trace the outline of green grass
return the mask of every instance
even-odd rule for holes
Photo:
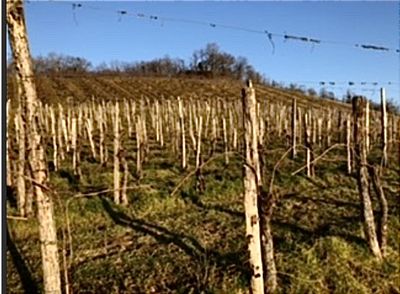
[[[246,293],[249,281],[243,203],[242,165],[239,158],[231,157],[229,166],[225,166],[221,156],[204,168],[205,190],[202,194],[195,190],[195,178],[190,178],[174,196],[169,195],[189,171],[181,171],[179,157],[152,145],[149,160],[145,163],[143,177],[139,182],[135,176],[135,157],[130,160],[130,185],[136,187],[128,193],[130,203],[128,207],[120,207],[112,203],[112,194],[70,200],[69,211],[72,241],[72,262],[69,267],[69,278],[74,293]],[[400,240],[399,201],[398,196],[387,190],[390,210],[389,223],[388,255],[383,263],[377,263],[369,252],[360,228],[360,207],[355,180],[347,175],[341,161],[319,162],[316,167],[317,177],[311,181],[301,173],[295,176],[289,174],[304,164],[301,151],[296,161],[285,159],[279,168],[274,182],[279,198],[273,217],[273,229],[279,288],[279,293],[400,293]],[[73,176],[69,160],[65,162],[61,171],[51,173],[51,187],[57,191],[62,203],[81,192],[97,191],[112,187],[112,165],[101,168],[98,163],[83,160],[81,166],[83,176],[80,180]],[[41,263],[37,224],[36,220],[22,221],[9,220],[8,224],[14,242],[32,275],[31,280],[41,289]],[[23,289],[19,274],[9,252],[7,258],[7,288],[9,293],[22,293]],[[269,182],[271,169],[283,153],[283,149],[265,156],[265,181]],[[61,208],[55,198],[60,252],[62,247],[62,228],[65,224],[65,218]],[[397,172],[389,169],[383,178],[385,184],[393,186],[400,180]],[[344,158],[344,154],[338,152],[331,156]],[[375,206],[377,215],[380,207]]]

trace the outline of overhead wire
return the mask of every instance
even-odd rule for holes
[[[276,33],[266,29],[262,30],[227,24],[211,22],[193,19],[164,16],[152,14],[146,14],[139,11],[134,11],[117,9],[117,10],[94,6],[91,4],[79,2],[73,2],[55,1],[51,1],[51,3],[63,4],[72,7],[73,19],[74,23],[78,25],[76,14],[77,10],[87,9],[92,10],[103,11],[118,15],[118,22],[121,22],[123,17],[134,17],[138,19],[147,19],[151,21],[160,21],[162,26],[163,26],[165,22],[174,22],[192,24],[206,26],[213,28],[220,28],[227,29],[249,33],[266,35],[269,42],[272,48],[272,54],[274,54],[276,49],[274,38],[281,38],[285,41],[295,41],[312,44],[311,51],[314,50],[315,45],[327,44],[344,46],[367,50],[386,52],[391,52],[399,55],[400,59],[400,49],[391,48],[384,46],[367,43],[353,43],[334,40],[322,39],[312,37],[283,33],[285,34]],[[360,82],[360,85],[365,85],[375,83],[374,85],[378,84],[375,82]],[[348,83],[348,86],[354,86],[356,83],[350,81],[342,83]],[[388,82],[387,85],[400,84],[393,82]],[[326,83],[332,86],[340,83],[329,84],[329,81]],[[39,1],[29,1],[29,4]]]
[[[328,40],[305,36],[301,36],[287,33],[282,34],[269,31],[264,29],[262,30],[227,24],[204,21],[184,18],[179,18],[143,13],[139,11],[135,12],[127,10],[113,10],[112,13],[116,13],[118,16],[118,21],[120,22],[123,16],[132,16],[137,18],[148,19],[152,21],[161,21],[163,25],[166,22],[176,22],[193,24],[207,26],[213,28],[218,28],[229,29],[248,33],[261,34],[266,34],[269,41],[272,47],[272,52],[274,55],[275,49],[275,45],[272,38],[283,38],[284,41],[297,41],[312,44],[312,51],[316,45],[326,44],[353,47],[366,50],[390,52],[397,54],[400,54],[400,49],[396,48],[391,48],[384,46],[368,43],[352,43],[332,40]],[[111,10],[85,3],[77,2],[49,1],[52,3],[59,3],[69,5],[71,5],[73,10],[73,16],[75,24],[77,24],[76,15],[75,13],[77,8],[82,9],[89,8],[87,9],[101,10],[110,12]],[[32,4],[32,1],[28,2]]]

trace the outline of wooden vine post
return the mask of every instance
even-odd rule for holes
[[[366,144],[367,154],[370,150],[370,103],[367,99],[366,104],[366,118],[365,122],[366,138]]]
[[[291,129],[292,147],[292,157],[293,159],[296,157],[297,153],[296,147],[297,129],[297,123],[296,119],[297,115],[297,102],[296,98],[297,97],[293,98],[292,107],[292,112]]]
[[[381,127],[382,147],[382,166],[386,166],[388,162],[387,147],[387,126],[388,120],[387,116],[386,103],[386,96],[385,89],[381,87]]]
[[[120,149],[120,142],[119,121],[119,106],[118,102],[116,102],[115,107],[114,129],[114,183],[114,201],[116,204],[120,204],[120,196],[121,192],[120,185],[121,180],[120,171],[120,155],[119,157]]]
[[[28,146],[28,159],[34,181],[34,193],[36,197],[38,219],[43,271],[44,293],[53,294],[61,293],[61,285],[57,238],[52,199],[49,194],[44,188],[47,183],[47,168],[41,134],[38,130],[38,100],[33,75],[33,69],[29,47],[25,22],[23,0],[15,0],[13,1],[7,1],[7,21],[10,44],[16,69],[17,81],[20,83],[22,91],[21,95],[26,103],[27,116],[26,123],[26,131]]]
[[[72,159],[73,167],[73,171],[74,175],[79,175],[78,168],[78,164],[77,145],[77,120],[75,117],[71,119],[71,145],[73,160]]]
[[[381,182],[379,177],[379,173],[376,167],[370,166],[368,170],[369,170],[370,177],[372,181],[375,193],[378,197],[380,206],[380,217],[378,221],[378,240],[381,251],[383,258],[386,254],[387,250],[387,237],[388,209],[388,205]]]
[[[228,147],[227,130],[226,123],[226,119],[224,113],[222,115],[222,123],[223,135],[224,149],[224,153],[225,165],[227,165],[229,164]]]
[[[179,117],[181,134],[181,138],[182,158],[181,157],[182,162],[181,164],[183,169],[185,169],[187,165],[186,160],[186,148],[185,129],[184,118],[183,103],[179,96],[178,98],[178,105]]]
[[[26,138],[26,102],[24,101],[25,97],[23,97],[22,92],[21,84],[17,81],[18,105],[18,111],[17,115],[18,121],[18,151],[17,174],[16,182],[17,188],[17,203],[19,212],[21,216],[29,215],[30,217],[32,214],[32,210],[30,207],[26,207],[27,201],[27,197],[32,197],[32,195],[27,194],[26,187],[25,177],[26,169],[26,147],[27,143]]]
[[[136,117],[136,143],[137,147],[136,158],[136,175],[138,179],[140,179],[142,175],[142,156],[143,150],[142,152],[143,147],[142,138],[142,127],[140,114],[137,114]]]
[[[8,99],[6,105],[6,112],[7,110],[6,119],[7,119],[6,124],[6,170],[7,174],[6,185],[11,187],[13,184],[12,172],[11,163],[11,159],[10,152],[11,154],[10,138],[11,140],[9,133],[10,133],[9,128],[10,108],[10,103],[11,103],[10,99]],[[20,196],[18,193],[18,197]]]
[[[59,113],[59,117],[57,127],[57,139],[59,147],[60,155],[60,161],[65,159],[64,148],[63,149],[64,143],[63,145],[62,127],[62,107],[59,103],[58,105]]]
[[[368,168],[366,144],[365,119],[365,106],[366,102],[365,98],[359,96],[355,96],[352,101],[353,109],[354,128],[353,128],[355,151],[355,156],[358,188],[362,209],[364,232],[370,249],[374,255],[378,260],[382,260],[382,256],[376,233],[373,211],[369,190]]]
[[[59,164],[58,161],[58,147],[57,143],[56,124],[57,123],[56,120],[55,113],[53,107],[50,108],[51,124],[51,133],[53,145],[53,162],[55,171],[59,170],[58,169]]]
[[[247,82],[247,87],[242,90],[243,108],[244,142],[245,147],[244,178],[244,200],[246,223],[246,239],[248,243],[248,249],[250,257],[250,265],[252,273],[251,278],[250,292],[253,294],[260,294],[264,293],[264,278],[262,256],[261,233],[259,210],[258,184],[260,179],[260,166],[258,154],[258,121],[256,115],[256,102],[255,91],[250,81]]]
[[[312,162],[314,158],[313,159],[313,154],[312,133],[312,124],[311,113],[304,113],[304,138],[306,150],[306,160],[307,172],[307,176],[310,177],[314,176],[315,172],[314,165]]]
[[[347,117],[346,122],[346,143],[347,161],[347,171],[349,175],[351,175],[353,171],[352,149],[351,140],[351,124],[350,113]]]

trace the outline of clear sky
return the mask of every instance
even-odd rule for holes
[[[107,2],[100,1],[80,2],[82,7],[72,8],[72,2],[45,1],[41,2],[30,1],[26,6],[27,22],[32,54],[36,56],[53,52],[84,57],[96,65],[104,61],[109,62],[113,60],[128,61],[148,60],[166,55],[182,58],[188,62],[193,51],[204,47],[207,43],[216,42],[222,50],[237,56],[245,56],[253,66],[267,77],[277,81],[298,83],[311,81],[400,82],[400,58],[398,53],[360,49],[350,45],[358,43],[378,45],[393,48],[399,48],[400,26],[400,5],[398,1],[386,2],[252,2],[145,2],[117,1]],[[217,25],[224,24],[262,30],[268,30],[275,33],[311,37],[316,39],[340,41],[350,44],[346,46],[322,43],[313,47],[307,43],[291,40],[284,41],[282,37],[272,37],[276,47],[274,53],[266,35],[227,29]],[[214,26],[168,21],[152,20],[135,16],[138,13],[175,18],[181,18],[218,24]],[[376,102],[379,98],[379,89],[373,85],[353,87],[355,92],[371,97]],[[400,105],[400,86],[396,85],[386,86],[388,97],[394,98]],[[340,95],[347,90],[346,84],[337,88],[326,88]],[[126,10],[129,14],[118,16],[116,10]],[[314,87],[318,90],[318,84],[305,84]],[[375,87],[376,91],[364,91]]]

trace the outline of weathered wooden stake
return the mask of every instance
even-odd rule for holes
[[[312,125],[313,127],[312,121],[313,121],[311,116],[307,111],[304,115],[304,128],[305,132],[304,137],[305,141],[306,153],[307,176],[310,177],[314,176],[315,172],[314,169],[314,165],[315,164],[311,163],[313,159],[313,152],[312,131]]]
[[[224,153],[225,165],[228,165],[229,163],[228,143],[227,134],[226,120],[224,114],[223,113],[222,119],[223,137],[224,149]]]
[[[295,98],[293,98],[292,103],[292,107],[291,130],[292,148],[292,156],[293,160],[296,156],[297,154],[296,144],[297,134],[297,99]]]
[[[98,118],[99,136],[99,150],[100,162],[102,165],[105,161],[105,157],[104,137],[104,133],[103,108],[100,104],[98,107]]]
[[[64,148],[62,132],[63,132],[62,123],[62,108],[60,104],[58,104],[59,112],[57,127],[58,131],[57,132],[58,135],[57,138],[60,154],[60,159],[63,160],[65,159]]]
[[[140,114],[138,114],[136,118],[136,142],[137,146],[136,163],[136,177],[140,179],[142,175],[142,131],[141,126],[142,126]]]
[[[327,126],[326,133],[326,147],[330,147],[331,145],[332,138],[331,137],[331,133],[332,121],[331,123],[332,118],[332,114],[331,110],[328,110],[327,117],[326,128]]]
[[[181,138],[181,148],[182,159],[181,157],[182,163],[182,168],[185,169],[187,165],[186,162],[186,148],[185,131],[184,116],[183,107],[183,103],[179,96],[178,98],[179,117],[180,122]]]
[[[59,166],[58,157],[58,147],[57,143],[56,124],[56,119],[53,107],[50,108],[51,124],[51,133],[53,144],[53,162],[55,171],[57,171]]]
[[[116,102],[115,107],[114,128],[114,150],[113,148],[114,154],[114,201],[116,204],[120,204],[120,193],[121,195],[120,186],[120,160],[119,156],[120,148],[120,143],[119,122],[119,104],[120,103]]]
[[[366,104],[366,118],[365,122],[366,140],[366,146],[367,154],[370,150],[370,103],[367,99]]]
[[[73,169],[74,175],[78,175],[77,160],[77,119],[74,117],[71,122],[71,146],[73,158]]]
[[[200,166],[201,147],[201,143],[202,127],[202,116],[200,116],[199,121],[199,129],[197,135],[197,139],[196,156],[196,168],[197,170]]]
[[[124,102],[124,104],[125,116],[127,121],[128,129],[128,138],[131,138],[132,136],[132,131],[133,133],[132,127],[130,111],[129,103],[126,99]]]
[[[22,0],[16,0],[12,1],[7,1],[7,16],[6,14],[10,42],[17,75],[17,81],[21,84],[22,96],[26,102],[27,116],[27,137],[29,144],[29,154],[28,158],[35,183],[34,190],[36,197],[38,219],[43,271],[44,292],[47,294],[61,294],[61,286],[60,271],[58,259],[58,253],[56,227],[54,218],[52,198],[43,187],[47,185],[47,168],[42,140],[42,138],[38,130],[38,100],[34,80],[34,75],[25,22],[24,9]]]
[[[346,142],[347,160],[347,171],[349,175],[351,175],[353,170],[352,153],[351,133],[351,121],[350,116],[349,114],[346,120]]]
[[[96,159],[96,151],[95,144],[93,138],[93,129],[92,122],[90,118],[87,118],[86,120],[86,124],[85,124],[90,145],[93,158]]]
[[[378,260],[382,260],[382,256],[376,233],[374,218],[369,190],[368,170],[367,169],[368,165],[365,138],[365,98],[356,95],[353,99],[354,136],[355,155],[357,174],[357,180],[360,199],[362,207],[362,211],[361,211],[363,218],[364,232],[370,249],[374,255]]]
[[[388,161],[387,148],[387,123],[388,123],[386,107],[386,96],[385,89],[381,87],[381,136],[382,140],[381,145],[382,143],[382,164],[383,166],[387,166]]]
[[[252,271],[250,292],[253,294],[260,294],[264,293],[264,285],[263,260],[261,244],[261,229],[260,225],[258,185],[260,180],[260,167],[258,155],[258,129],[256,113],[256,103],[255,92],[250,81],[249,81],[246,88],[242,90],[243,105],[244,139],[245,148],[244,177],[244,201],[246,221],[246,237],[248,244],[248,248],[250,255],[250,266]]]
[[[128,180],[129,172],[128,163],[126,159],[126,155],[124,150],[122,148],[120,154],[121,159],[121,163],[123,170],[123,184],[121,192],[121,204],[125,206],[128,205],[127,188],[128,184]]]
[[[7,177],[6,181],[7,186],[11,187],[13,184],[12,174],[11,165],[11,160],[10,156],[11,150],[11,146],[10,142],[11,138],[9,129],[10,107],[10,103],[11,103],[10,99],[8,99],[6,105],[6,112],[7,110],[6,117],[6,154],[6,167]],[[18,116],[16,116],[17,122],[18,120]]]
[[[387,248],[387,233],[388,211],[388,205],[381,182],[379,177],[379,173],[375,167],[371,166],[369,168],[370,177],[372,181],[375,192],[378,197],[380,205],[380,217],[378,221],[378,240],[383,258],[386,254]]]

